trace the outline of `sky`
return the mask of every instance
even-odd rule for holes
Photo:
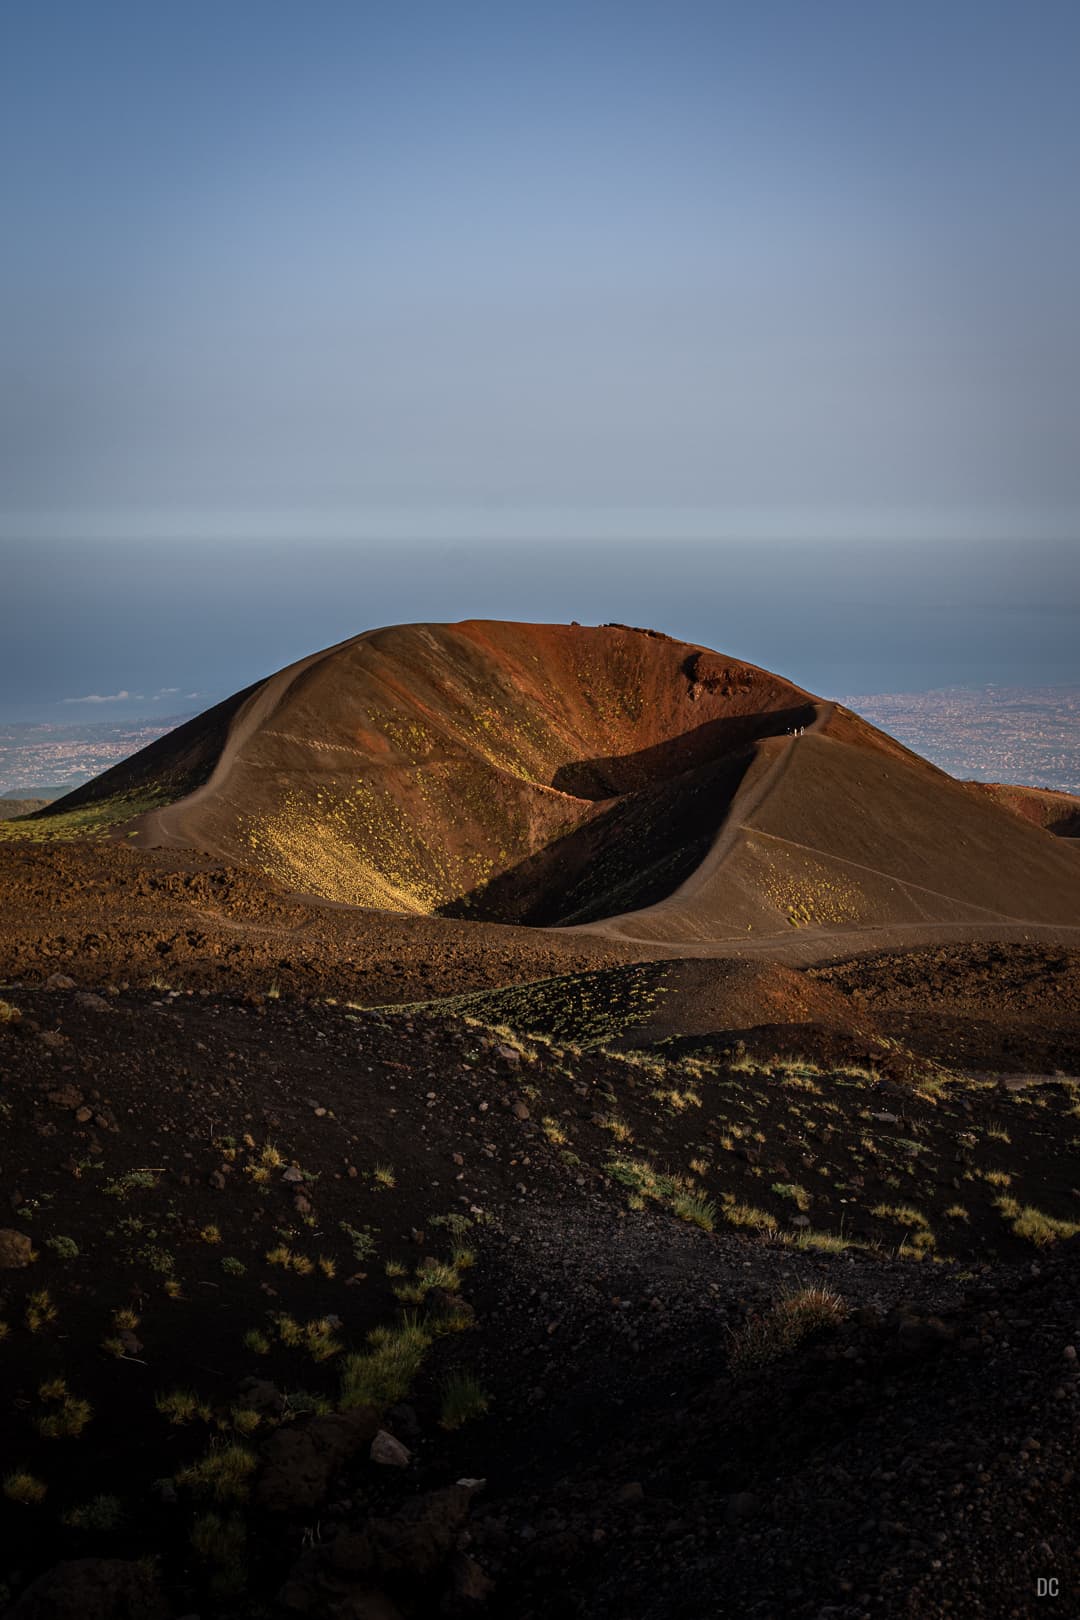
[[[165,0],[6,0],[0,10],[0,588],[0,719],[75,697],[227,689],[374,622],[469,616],[619,618],[689,634],[820,685],[869,691],[984,678],[1027,658],[1033,678],[1080,678],[1067,650],[1076,615],[1080,501],[1080,9],[1073,0],[553,1]],[[855,588],[868,619],[846,627],[836,600]],[[1024,648],[994,649],[1010,628]]]

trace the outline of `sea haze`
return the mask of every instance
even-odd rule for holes
[[[95,722],[198,709],[321,647],[382,624],[476,617],[593,623],[616,621],[655,628],[770,668],[823,695],[924,692],[958,685],[1046,687],[1080,683],[1080,547],[1060,543],[847,541],[657,542],[327,542],[304,544],[299,541],[6,542],[0,555],[7,592],[6,632],[0,640],[0,722]]]
[[[1080,563],[1077,548],[1060,544],[789,542],[462,542],[270,544],[186,542],[38,543],[6,548],[13,607],[0,649],[0,792],[59,789],[95,774],[176,722],[311,651],[383,624],[472,617],[626,623],[656,628],[778,671],[823,696],[838,697],[953,774],[1078,790],[1080,780]]]

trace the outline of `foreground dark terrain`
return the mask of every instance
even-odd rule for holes
[[[1075,1610],[1080,1585],[1076,1446],[1080,1401],[1080,875],[1074,843],[945,778],[859,721],[765,675],[639,632],[522,643],[559,675],[537,725],[503,705],[523,653],[501,626],[434,640],[459,660],[438,712],[452,803],[425,788],[435,676],[405,680],[426,630],[350,644],[334,697],[329,793],[359,750],[393,813],[317,811],[326,657],[251,689],[44,814],[6,822],[0,840],[0,1170],[0,1611],[22,1620],[309,1616],[313,1620],[787,1617],[1010,1617]],[[456,754],[451,735],[486,680],[493,696]],[[523,756],[505,770],[482,714]],[[258,825],[236,811],[248,772]],[[450,893],[464,866],[484,880]]]
[[[669,962],[571,972],[532,992],[480,989],[466,954],[456,1007],[379,1013],[341,994],[283,992],[261,965],[233,965],[226,990],[203,983],[204,964],[147,955],[131,981],[105,981],[84,954],[2,991],[11,1012],[0,1029],[4,1123],[3,1420],[5,1581],[9,1597],[58,1560],[75,1561],[73,1608],[28,1594],[15,1614],[612,1615],[1024,1614],[1038,1578],[1075,1579],[1077,1348],[1080,1086],[1065,1073],[1025,1078],[1048,1038],[1031,982],[1052,983],[1060,1053],[1075,1027],[1080,964],[1071,952],[1000,951],[999,1080],[951,1069],[930,1037],[966,1029],[961,991],[977,997],[986,949],[925,960],[921,1051],[872,1025],[880,965],[871,961],[789,976],[851,999],[851,1026],[783,1019],[620,1053],[619,1031],[662,997]],[[500,1028],[508,994],[534,1027],[576,1017],[585,1043]],[[403,1468],[370,1460],[379,1425],[411,1453]],[[894,1000],[919,1003],[913,962],[893,962]],[[108,1607],[77,1583],[103,1579]],[[988,1018],[971,1037],[986,1057]]]

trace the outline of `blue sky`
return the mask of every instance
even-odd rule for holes
[[[536,546],[572,539],[601,560],[626,541],[762,542],[762,577],[774,571],[765,541],[1075,541],[1080,531],[1080,191],[1080,9],[1070,0],[782,0],[543,3],[139,0],[9,0],[0,11],[0,172],[5,244],[0,264],[0,548],[20,618],[46,634],[65,582],[57,568],[43,598],[41,562],[62,543],[133,544],[147,583],[179,547],[213,541],[225,579],[239,581],[267,543],[296,561],[303,543],[352,547],[343,578],[363,577],[364,546],[396,545],[397,575],[380,550],[380,609],[409,619],[423,541],[492,543],[510,570],[510,585],[493,594],[477,572],[471,598],[529,618]],[[64,651],[97,692],[93,625]],[[634,617],[647,619],[654,588],[644,584]],[[680,616],[700,618],[691,585]],[[335,601],[310,632],[338,619]]]

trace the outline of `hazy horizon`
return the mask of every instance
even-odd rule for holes
[[[313,651],[384,624],[477,618],[632,623],[704,644],[774,670],[827,697],[850,692],[923,691],[956,684],[1058,685],[1080,680],[1076,647],[1080,608],[1080,549],[1065,544],[1033,546],[979,543],[731,543],[474,545],[251,545],[228,548],[204,541],[166,550],[149,566],[139,543],[69,544],[22,547],[8,570],[7,634],[0,640],[0,721],[143,717],[157,704],[200,708]]]
[[[1080,192],[1080,9],[1064,0],[914,0],[903,7],[803,0],[500,4],[293,4],[50,0],[6,9],[0,24],[0,159],[6,226],[0,277],[0,579],[4,591],[0,719],[134,694],[227,693],[319,647],[384,622],[481,616],[642,622],[777,669],[816,691],[924,689],[956,681],[1073,680],[1080,641]]]

